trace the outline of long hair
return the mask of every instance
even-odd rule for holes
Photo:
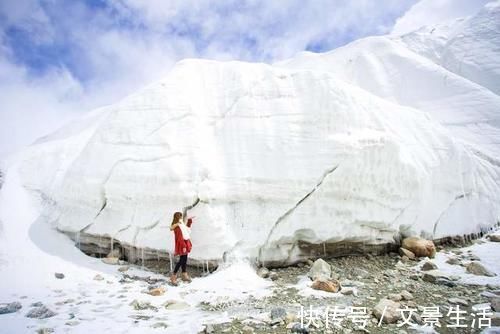
[[[180,212],[175,212],[173,216],[172,224],[170,225],[173,225],[178,222],[181,217],[182,217],[182,213]]]

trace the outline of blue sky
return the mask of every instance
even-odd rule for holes
[[[412,9],[418,0],[316,0],[306,1],[232,0],[226,1],[194,0],[39,0],[0,0],[0,157],[25,145],[85,111],[114,102],[145,85],[166,75],[175,63],[184,58],[207,58],[221,60],[240,60],[270,63],[291,57],[303,50],[318,52],[328,51],[362,37],[390,33],[397,22],[400,28],[409,30],[427,19],[426,9],[430,0],[422,0],[423,7],[413,16]],[[443,13],[452,0],[433,0],[433,6],[438,2]],[[453,0],[467,8],[469,0]]]

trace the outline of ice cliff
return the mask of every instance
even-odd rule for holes
[[[497,223],[500,211],[500,48],[500,4],[488,4],[477,16],[434,27],[425,27],[409,35],[366,38],[324,54],[302,53],[291,59],[273,65],[238,62],[220,62],[205,60],[185,60],[178,63],[167,77],[113,105],[97,110],[34,144],[18,157],[19,171],[25,186],[44,201],[44,219],[61,230],[77,236],[81,234],[107,237],[133,247],[172,252],[173,234],[168,230],[173,212],[188,208],[188,214],[196,216],[192,234],[193,246],[192,259],[217,261],[225,256],[245,257],[262,261],[293,262],[304,253],[304,245],[327,245],[342,242],[377,244],[394,243],[401,235],[420,235],[432,239],[479,232]]]

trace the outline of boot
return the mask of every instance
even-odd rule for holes
[[[187,272],[183,272],[182,275],[182,280],[187,282],[191,282],[192,281]]]
[[[171,284],[175,286],[177,286],[178,285],[177,280],[176,274],[174,272],[172,275],[171,273],[170,280]]]

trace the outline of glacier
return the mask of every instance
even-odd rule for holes
[[[174,212],[183,209],[196,217],[192,233],[193,247],[191,258],[196,261],[218,261],[229,258],[245,258],[267,264],[287,264],[321,252],[334,252],[331,245],[350,243],[371,246],[397,244],[401,237],[415,235],[435,240],[451,236],[479,233],[498,224],[500,211],[500,164],[499,27],[500,5],[498,1],[487,5],[475,16],[432,27],[424,27],[408,35],[369,37],[323,54],[304,52],[291,59],[272,64],[187,59],[178,63],[166,77],[117,103],[91,112],[54,133],[41,139],[15,157],[15,168],[25,188],[41,200],[43,221],[78,240],[85,236],[152,252],[173,253],[173,235],[168,229]]]

